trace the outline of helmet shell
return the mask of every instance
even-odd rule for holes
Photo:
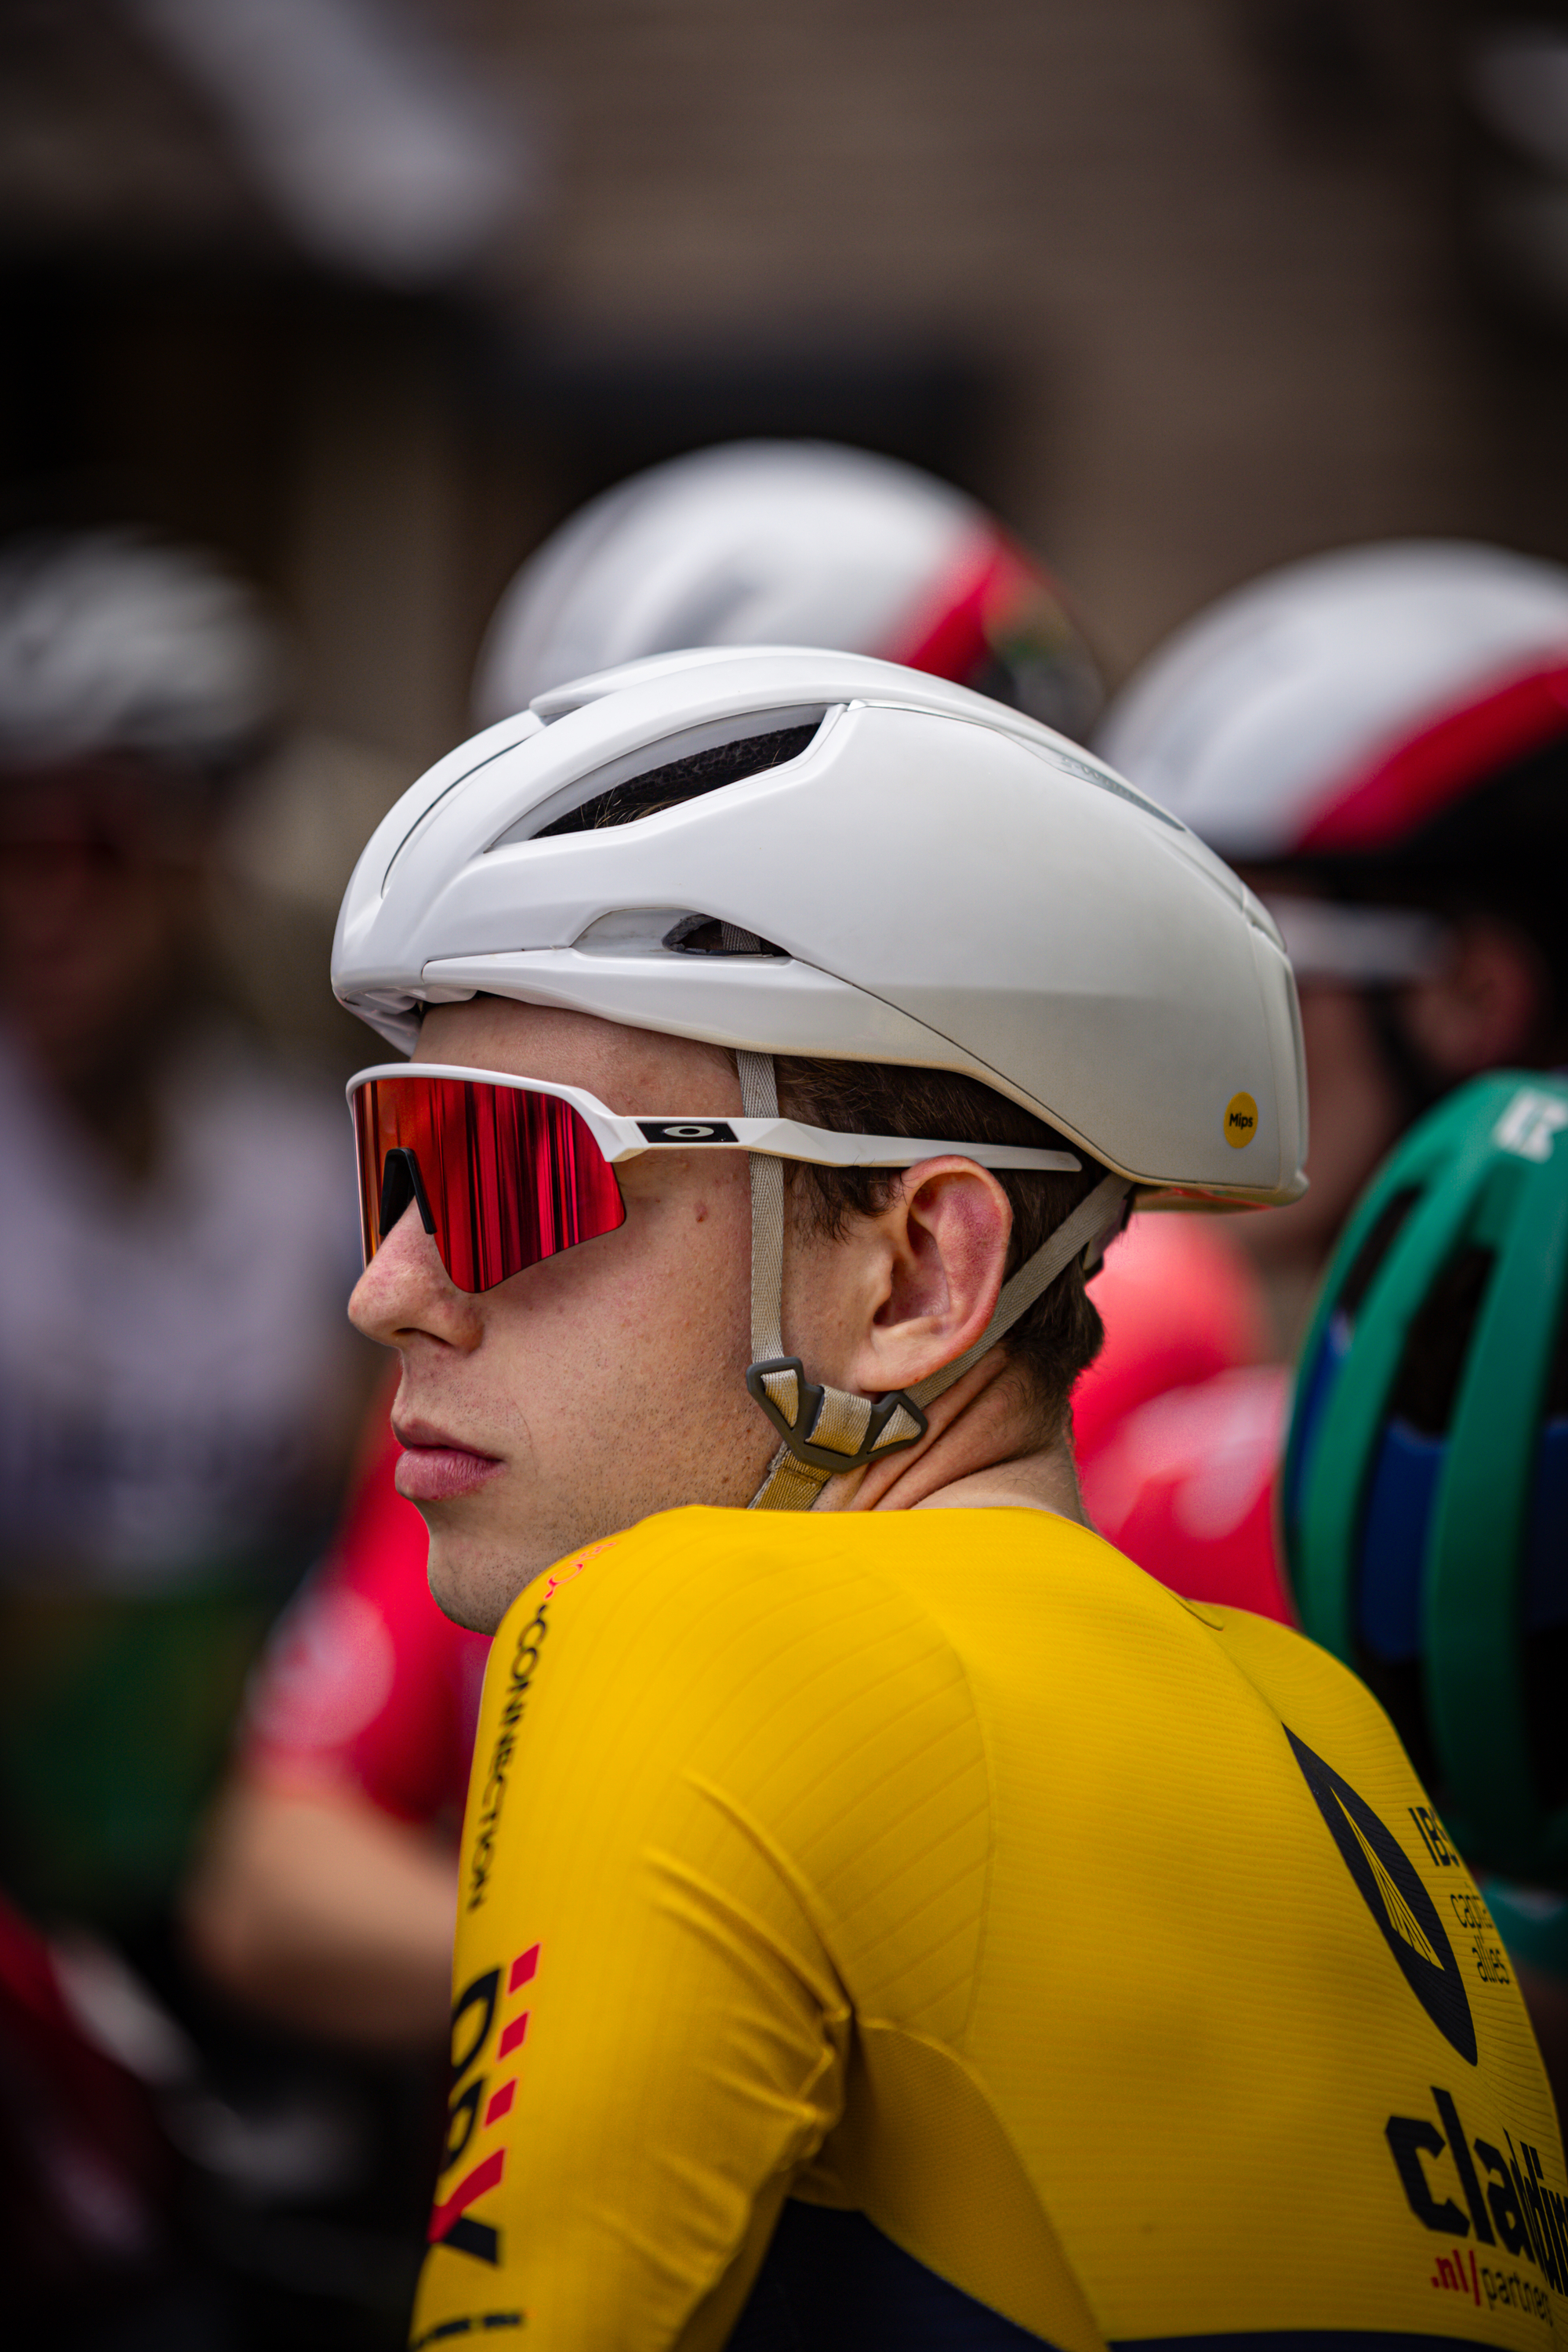
[[[1510,762],[1568,733],[1568,569],[1480,544],[1397,541],[1343,551],[1282,568],[1222,599],[1169,638],[1112,701],[1096,740],[1103,755],[1228,857],[1242,862],[1277,862],[1305,855],[1387,851]]]
[[[1264,1203],[1295,1197],[1304,1185],[1305,1104],[1293,982],[1271,919],[1235,877],[1183,826],[1066,740],[984,698],[904,668],[841,654],[772,648],[667,656],[576,683],[463,745],[410,790],[371,839],[343,900],[332,961],[337,994],[396,1044],[413,1043],[421,1005],[486,992],[750,1050],[945,1067],[968,1072],[1052,1123],[1133,1181]],[[678,805],[584,830],[560,829],[655,771],[722,751],[730,766],[721,789],[694,782]],[[733,925],[771,946],[754,956],[693,952],[684,944],[703,926]]]
[[[1479,1864],[1568,1888],[1568,1712],[1562,1704],[1568,1630],[1568,1081],[1504,1071],[1464,1086],[1412,1129],[1384,1165],[1350,1221],[1326,1276],[1300,1360],[1282,1491],[1288,1570],[1307,1632],[1362,1674],[1386,1705],[1462,1848]]]
[[[121,530],[29,537],[0,549],[0,764],[50,767],[100,752],[131,752],[157,763],[212,773],[231,769],[261,749],[283,716],[287,678],[281,635],[255,594],[212,556]]]
[[[650,468],[597,498],[565,522],[518,572],[498,607],[482,650],[474,688],[475,718],[488,723],[526,708],[536,696],[567,679],[681,647],[749,644],[829,646],[894,660],[976,687],[1075,735],[1088,731],[1102,700],[1098,673],[1054,581],[973,501],[939,478],[882,456],[825,443],[758,441],[718,446]]]

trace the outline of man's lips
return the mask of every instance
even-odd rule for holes
[[[399,1493],[416,1504],[453,1499],[475,1490],[505,1466],[499,1458],[463,1446],[444,1433],[422,1423],[394,1423],[393,1433],[403,1450],[395,1465],[395,1483]]]

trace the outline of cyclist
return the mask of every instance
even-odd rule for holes
[[[1519,1977],[1562,2102],[1568,2076],[1568,1745],[1561,1690],[1568,1623],[1568,1082],[1523,1071],[1476,1078],[1418,1122],[1380,1170],[1349,1222],[1326,1276],[1300,1361],[1284,1484],[1284,1540],[1306,1630],[1353,1666],[1384,1703],[1467,1858],[1523,1882],[1486,1884],[1484,1906],[1458,1906],[1467,1968]]]
[[[1568,1055],[1568,972],[1557,883],[1568,838],[1568,570],[1492,548],[1436,542],[1374,544],[1289,566],[1223,599],[1173,636],[1117,696],[1097,738],[1106,757],[1177,814],[1245,875],[1279,919],[1298,976],[1312,1109],[1312,1191],[1285,1213],[1239,1225],[1275,1298],[1277,1357],[1292,1349],[1325,1256],[1372,1170],[1409,1123],[1456,1083],[1498,1064],[1552,1065]],[[1160,1398],[1121,1423],[1084,1470],[1089,1507],[1108,1533],[1182,1591],[1285,1609],[1274,1559],[1270,1495],[1288,1410],[1285,1370],[1278,1362]]]
[[[368,1451],[331,1554],[288,1615],[252,1687],[237,1765],[190,1897],[190,1922],[207,1967],[248,2000],[316,2031],[378,2043],[444,2035],[454,1898],[448,1857],[466,1787],[483,1643],[444,1620],[427,1598],[426,1528],[392,1484],[397,1455],[378,1399]],[[952,678],[1079,735],[1091,724],[1101,698],[1094,660],[1049,572],[972,501],[945,483],[881,456],[818,443],[753,442],[713,447],[647,470],[584,507],[524,564],[497,610],[477,672],[473,707],[481,722],[507,717],[565,678],[679,645],[754,640],[843,646]],[[1110,1338],[1073,1398],[1078,1443],[1093,1455],[1128,1412],[1162,1390],[1268,1357],[1268,1329],[1248,1262],[1204,1220],[1148,1217],[1118,1240],[1097,1292]]]
[[[1554,2326],[1564,2278],[1563,2151],[1518,1994],[1460,1979],[1411,1813],[1422,1791],[1375,1702],[1327,1656],[1265,1620],[1180,1602],[1082,1525],[1063,1414],[1097,1332],[1083,1277],[1135,1191],[1277,1202],[1299,1193],[1303,1102],[1289,971],[1264,911],[1182,825],[1047,730],[951,685],[847,655],[736,650],[656,659],[552,692],[438,763],[372,838],[344,901],[333,961],[338,994],[415,1060],[373,1066],[353,1083],[367,1250],[355,1320],[400,1352],[398,1483],[430,1525],[432,1590],[466,1623],[496,1628],[462,1846],[451,2124],[413,2341],[517,2333],[547,2346],[1115,2343],[1415,2335],[1523,2346]]]
[[[289,2326],[338,2262],[345,2193],[371,2204],[395,2091],[349,2081],[309,2051],[243,2028],[184,1965],[174,1909],[196,1828],[223,1773],[246,1672],[334,1517],[370,1361],[342,1323],[357,1253],[342,1194],[342,1116],[321,1074],[278,1049],[270,1014],[249,1010],[233,945],[278,936],[264,903],[232,887],[223,845],[287,732],[286,660],[268,606],[213,555],[125,530],[31,534],[0,546],[0,1180],[7,1222],[0,1273],[0,1884],[20,1909],[96,1956],[121,2016],[148,2012],[154,2047],[173,2016],[203,2075],[186,2152],[199,2168],[191,2235],[166,2232],[163,2254],[191,2308],[135,2315],[127,2307],[153,2233],[118,2175],[155,2200],[151,2168],[79,2129],[82,2109],[113,2108],[46,2013],[0,2033],[0,2162],[12,2228],[26,2237],[7,2278],[56,2277],[40,2331],[54,2342],[183,2340],[243,2307],[247,2325]],[[356,2296],[368,2263],[358,2219],[336,2277]],[[76,2320],[95,2273],[103,2302],[91,2336]],[[83,2226],[58,2235],[60,2200]]]
[[[353,1265],[353,1231],[335,1217],[333,1106],[319,1082],[273,1057],[226,988],[214,944],[215,836],[285,721],[284,664],[277,629],[258,599],[212,556],[129,532],[86,531],[15,539],[0,549],[0,1069],[6,1102],[0,1148],[8,1245],[0,1258],[0,1471],[7,1501],[0,1552],[0,1867],[10,1892],[33,1911],[159,1937],[194,1824],[218,1773],[248,1657],[321,1538],[350,1448],[362,1368],[336,1325]]]
[[[823,645],[888,658],[971,687],[1079,738],[1092,726],[1104,700],[1099,669],[1061,589],[1043,565],[971,499],[931,475],[874,453],[819,442],[755,441],[715,446],[653,467],[608,490],[578,511],[522,566],[499,604],[480,656],[474,689],[475,719],[483,725],[526,709],[534,696],[571,678],[670,648],[730,644]]]

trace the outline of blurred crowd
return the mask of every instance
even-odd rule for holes
[[[458,1831],[487,1643],[443,1619],[426,1590],[424,1525],[394,1487],[387,1389],[343,1320],[359,1253],[341,1072],[268,1024],[269,978],[299,944],[268,944],[265,906],[236,919],[235,827],[262,828],[289,719],[289,643],[281,618],[218,557],[144,531],[32,533],[0,550],[0,1150],[9,1240],[0,1265],[0,1443],[8,1496],[0,1575],[0,2158],[31,2177],[27,2290],[95,2346],[396,2338],[436,2161]],[[1568,572],[1492,547],[1415,542],[1352,549],[1285,568],[1201,613],[1106,700],[1092,635],[1043,563],[964,495],[894,461],[821,444],[760,443],[709,449],[624,483],[565,524],[518,572],[486,635],[473,689],[479,724],[611,663],[692,644],[825,643],[905,662],[976,687],[1097,747],[1234,862],[1279,921],[1295,961],[1310,1080],[1312,1191],[1297,1207],[1236,1221],[1144,1213],[1111,1248],[1096,1288],[1108,1340],[1074,1401],[1081,1483],[1100,1529],[1184,1596],[1293,1614],[1277,1549],[1276,1493],[1295,1349],[1317,1278],[1355,1200],[1391,1145],[1465,1078],[1568,1059],[1561,878],[1568,816]]]
[[[398,572],[393,650],[354,593],[458,499],[426,446],[451,425],[429,383],[500,334],[498,250],[526,247],[549,151],[411,10],[347,0],[126,0],[125,6],[16,11],[28,59],[108,54],[109,113],[156,123],[169,177],[206,202],[203,141],[138,74],[179,71],[228,140],[223,229],[250,272],[233,344],[186,370],[189,318],[227,291],[194,275],[159,373],[116,310],[155,312],[164,281],[110,270],[5,410],[29,522],[0,526],[0,2236],[9,2309],[48,2342],[95,2352],[225,2352],[401,2343],[442,2144],[458,1837],[488,1643],[443,1618],[426,1588],[424,1522],[395,1488],[389,1377],[343,1313],[362,1258],[345,1078],[384,1053],[330,1003],[331,924],[359,846],[459,717],[410,671],[438,597]],[[476,575],[437,617],[468,659],[476,730],[597,668],[694,646],[817,645],[883,657],[977,688],[1092,748],[1227,859],[1277,921],[1295,966],[1310,1084],[1311,1191],[1292,1208],[1227,1218],[1148,1207],[1110,1247],[1092,1290],[1107,1335],[1072,1408],[1083,1498],[1100,1532],[1183,1596],[1300,1619],[1368,1677],[1440,1786],[1440,1742],[1412,1697],[1425,1673],[1421,1551],[1480,1297],[1443,1291],[1448,1261],[1410,1272],[1411,1371],[1357,1470],[1405,1598],[1341,1593],[1310,1450],[1365,1299],[1436,1154],[1449,1174],[1471,1146],[1438,1122],[1472,1101],[1521,1165],[1547,1167],[1564,1093],[1466,1090],[1568,1066],[1568,567],[1468,537],[1362,540],[1295,513],[1277,544],[1325,550],[1230,587],[1129,668],[1111,648],[1158,594],[1105,618],[997,513],[907,457],[942,457],[909,414],[963,404],[940,368],[878,371],[847,336],[834,414],[859,445],[710,429],[699,379],[728,360],[722,328],[687,375],[650,361],[591,460],[468,523]],[[1453,209],[1485,302],[1529,322],[1514,416],[1559,382],[1549,355],[1568,310],[1568,30],[1474,0],[1454,93]],[[1231,13],[1312,155],[1397,138],[1411,10],[1266,0]],[[1513,1409],[1542,1448],[1495,1572],[1550,1713],[1568,1647],[1568,1237],[1537,1257],[1542,1355]],[[100,405],[157,413],[148,447],[198,431],[216,383],[234,409],[204,512],[238,517],[226,548],[100,499]],[[1481,1810],[1475,1847],[1518,1880],[1494,1902],[1562,2090],[1568,2073],[1568,1868]],[[964,39],[973,150],[954,143],[939,40],[901,61],[940,87],[942,170],[1000,186],[1036,134],[1031,90],[1003,140],[1006,45]],[[1135,303],[1086,285],[1115,241],[1059,286],[1062,319],[1117,320],[1101,380],[1176,350],[1154,263]],[[1224,477],[1224,351],[1194,391],[1160,377],[1162,530],[1182,513],[1183,434]],[[308,687],[326,633],[365,710],[400,711],[378,741],[323,731]],[[311,394],[289,408],[264,350],[290,237],[313,270],[289,326]],[[616,115],[645,53],[608,40],[606,157],[637,176],[702,142],[665,136],[652,163]],[[982,219],[1011,318],[1039,221],[1001,197]],[[267,485],[299,479],[300,553],[265,571]],[[0,100],[0,168],[54,185]],[[1142,133],[1107,103],[1101,199]],[[740,370],[723,396],[773,429],[773,386]],[[1341,405],[1375,450],[1379,392],[1356,382]],[[1135,505],[1102,454],[1073,495]],[[38,317],[80,290],[50,245]],[[566,370],[547,448],[574,448]],[[880,87],[888,45],[876,34],[855,88]],[[1555,478],[1531,460],[1529,495],[1554,511]],[[133,357],[105,394],[94,373],[110,347]],[[706,215],[691,270],[723,265]],[[1285,305],[1289,275],[1270,246],[1258,268]],[[57,441],[78,473],[51,511]],[[599,255],[611,309],[629,284]],[[622,475],[554,529],[570,498]]]

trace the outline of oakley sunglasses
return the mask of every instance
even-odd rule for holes
[[[457,1287],[483,1293],[552,1255],[613,1232],[626,1219],[616,1164],[650,1151],[728,1148],[840,1167],[899,1167],[954,1151],[991,1168],[1074,1172],[1082,1163],[1069,1151],[839,1133],[778,1118],[622,1117],[581,1088],[460,1066],[401,1063],[367,1068],[350,1080],[347,1092],[355,1130],[365,1262],[413,1204]]]

